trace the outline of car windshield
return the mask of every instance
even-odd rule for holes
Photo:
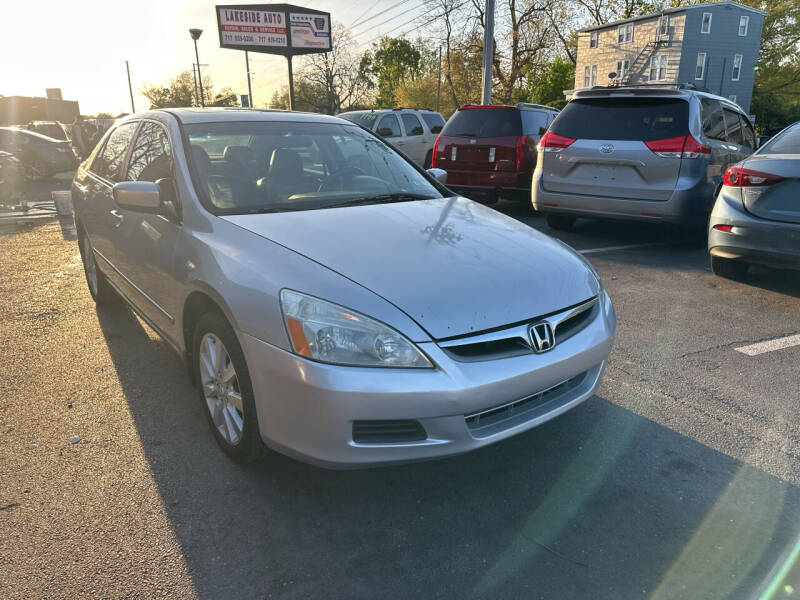
[[[189,159],[192,163],[196,187],[209,209],[218,214],[237,214],[318,209],[360,204],[392,202],[443,197],[441,192],[415,167],[377,137],[355,126],[330,123],[264,122],[221,122],[186,125],[186,131],[190,144]]]
[[[648,141],[685,135],[688,131],[689,105],[685,100],[672,98],[594,98],[573,100],[561,111],[549,129],[558,135],[576,139],[609,140],[631,140]]]
[[[770,140],[759,150],[758,154],[800,154],[800,123],[797,123],[784,131]]]

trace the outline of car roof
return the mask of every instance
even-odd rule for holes
[[[60,143],[65,140],[58,140],[48,136],[29,130],[16,127],[0,127],[0,130],[16,132],[25,135],[52,142]]]
[[[720,96],[700,90],[652,85],[626,86],[583,88],[575,91],[571,100],[586,98],[599,98],[615,96],[666,97],[673,97],[687,99],[694,97],[708,97],[719,101],[725,106],[745,114],[743,109],[736,103]]]
[[[263,109],[235,108],[170,108],[152,110],[134,113],[118,121],[123,122],[150,117],[162,117],[166,114],[170,114],[184,124],[190,124],[220,122],[240,122],[244,121],[253,122],[303,122],[353,124],[338,117],[306,112]]]

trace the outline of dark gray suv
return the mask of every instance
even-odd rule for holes
[[[755,133],[748,117],[737,104],[721,97],[691,89],[640,86],[580,90],[561,112],[540,141],[537,165],[533,175],[532,200],[535,209],[546,214],[553,228],[568,228],[580,216],[671,222],[683,225],[702,225],[706,223],[726,168],[750,155],[756,147]]]

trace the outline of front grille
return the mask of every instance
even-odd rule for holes
[[[427,435],[422,425],[417,420],[360,420],[353,422],[353,441],[357,443],[370,444],[411,442],[425,440]]]
[[[522,399],[500,406],[469,415],[465,417],[466,422],[471,434],[477,438],[487,437],[520,423],[527,421],[537,416],[537,412],[545,412],[552,407],[543,408],[545,405],[558,400],[567,401],[572,398],[568,393],[579,387],[587,376],[588,370],[547,389]]]
[[[486,332],[442,340],[437,343],[453,359],[464,362],[491,360],[533,353],[528,330],[532,324],[545,321],[549,322],[553,330],[555,346],[565,341],[576,334],[590,323],[600,313],[599,298],[595,297],[577,305],[522,323]]]

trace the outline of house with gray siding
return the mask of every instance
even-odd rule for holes
[[[725,0],[668,8],[660,12],[590,27],[579,30],[575,82],[575,89],[609,85],[694,84],[697,88],[726,97],[738,103],[745,111],[749,111],[765,12],[730,1]],[[566,90],[568,98],[574,90]]]

